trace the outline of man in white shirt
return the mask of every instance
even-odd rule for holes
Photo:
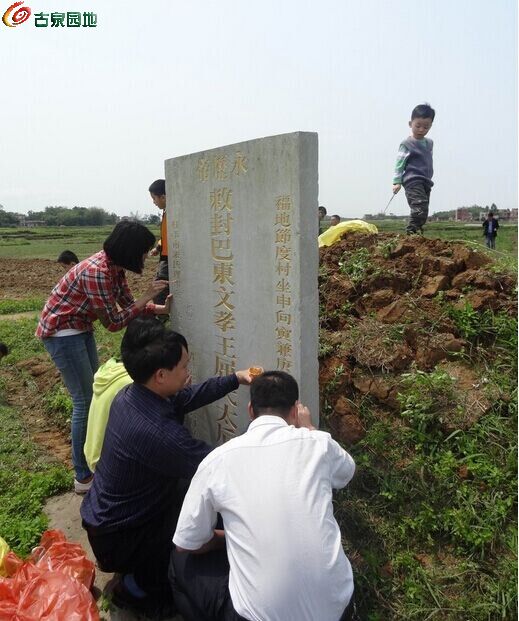
[[[353,592],[353,578],[350,564],[342,549],[340,529],[333,515],[332,490],[344,487],[352,478],[355,468],[353,460],[328,434],[313,428],[309,410],[298,402],[298,385],[293,377],[281,371],[269,371],[260,376],[252,383],[249,414],[252,421],[246,433],[215,449],[201,462],[186,495],[173,540],[176,547],[171,556],[170,577],[177,606],[186,620],[309,621],[337,621],[347,618],[347,608]],[[224,531],[215,530],[218,512],[223,517]],[[224,544],[227,550],[228,562],[223,549]]]

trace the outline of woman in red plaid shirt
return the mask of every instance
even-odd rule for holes
[[[54,288],[42,311],[35,335],[40,338],[62,376],[73,402],[72,423],[72,457],[75,473],[75,492],[84,493],[90,488],[92,476],[83,453],[94,374],[99,366],[93,330],[93,322],[98,319],[110,331],[122,330],[138,314],[168,315],[171,301],[170,295],[163,306],[150,303],[153,297],[168,285],[168,281],[154,281],[142,296],[135,300],[129,290],[125,274],[126,269],[141,275],[145,259],[155,243],[155,236],[144,226],[135,222],[125,221],[118,223],[103,245],[103,250],[82,261],[69,270]]]

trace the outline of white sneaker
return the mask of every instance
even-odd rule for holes
[[[91,488],[93,479],[93,475],[88,482],[84,483],[79,482],[78,480],[74,479],[74,490],[76,494],[80,494],[81,495],[87,493],[90,488]]]

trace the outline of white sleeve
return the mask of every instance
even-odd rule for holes
[[[211,540],[217,520],[217,514],[215,510],[209,483],[211,467],[205,467],[201,464],[192,480],[184,500],[173,539],[174,544],[188,550],[197,550],[204,544]]]
[[[328,445],[328,454],[330,466],[331,485],[333,489],[340,489],[346,486],[353,477],[355,470],[355,464],[351,456],[334,440],[330,437]]]

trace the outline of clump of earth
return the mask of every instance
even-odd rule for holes
[[[453,310],[470,309],[471,313],[495,313],[516,314],[516,280],[509,274],[496,271],[491,258],[462,244],[416,236],[404,237],[384,234],[351,234],[330,247],[320,249],[319,293],[320,297],[320,380],[322,403],[331,406],[329,423],[335,435],[348,447],[365,437],[365,429],[359,410],[367,398],[381,417],[392,416],[397,422],[400,409],[398,398],[404,376],[414,372],[444,371],[452,380],[456,396],[445,404],[445,428],[467,428],[489,409],[490,402],[484,378],[470,356],[473,344],[467,341],[453,318]]]

